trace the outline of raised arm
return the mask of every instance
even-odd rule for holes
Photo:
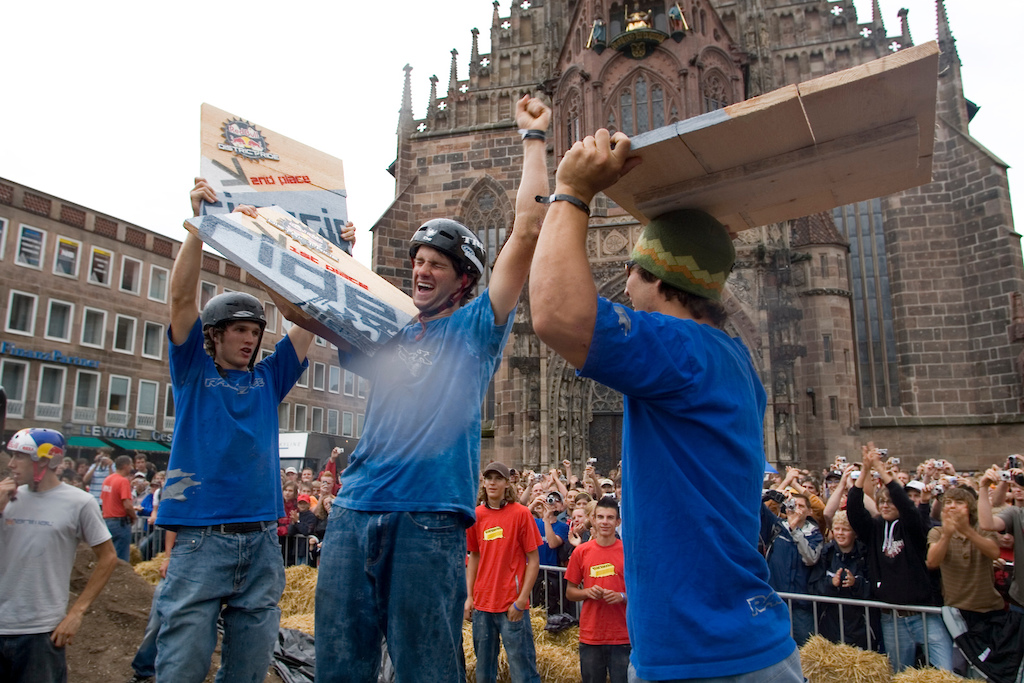
[[[489,283],[489,295],[496,323],[503,324],[516,304],[527,278],[546,210],[545,206],[535,201],[535,196],[548,194],[548,187],[545,139],[526,137],[523,141],[524,152],[522,176],[516,198],[515,215],[512,233],[501,250],[493,269]],[[538,99],[526,95],[518,101],[516,108],[516,122],[520,129],[546,131],[550,124],[551,110]]]
[[[1002,485],[999,469],[993,465],[982,477],[979,482],[978,515],[979,527],[984,530],[993,531],[1001,533],[1005,532],[1006,526],[1003,519],[993,515],[993,505],[989,493],[989,489],[992,484],[998,482]]]
[[[586,252],[586,242],[589,214],[570,200],[552,202],[541,234],[531,270],[530,285],[531,312],[535,332],[545,343],[575,367],[582,367],[588,354],[597,314],[597,293]],[[565,195],[588,205],[596,194],[610,186],[639,162],[638,158],[629,159],[630,141],[621,131],[611,135],[602,128],[595,135],[576,142],[563,158],[556,174],[555,196]]]
[[[202,255],[202,241],[189,231],[175,259],[170,280],[170,336],[173,343],[179,345],[185,342],[199,314],[197,299],[197,291],[200,274]],[[213,203],[217,201],[215,192],[205,179],[197,177],[190,196],[194,216],[199,216],[202,202]]]

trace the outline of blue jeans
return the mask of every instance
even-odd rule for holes
[[[928,661],[932,667],[952,671],[952,640],[942,620],[941,615],[933,614],[898,617],[894,618],[891,611],[883,611],[881,615],[881,625],[884,644],[892,668],[897,673],[906,668],[914,666],[916,645],[927,646]],[[927,638],[924,630],[927,625]]]
[[[49,633],[39,634],[0,636],[0,681],[15,683],[67,683],[67,673],[64,647],[59,648],[54,645]]]
[[[629,658],[631,648],[630,644],[611,644],[599,645],[587,644],[580,642],[579,651],[582,683],[605,683],[606,679],[610,679],[610,683],[627,683],[628,678]]]
[[[678,680],[670,682],[666,681],[660,683],[807,683],[802,673],[799,650],[794,649],[791,655],[778,663],[762,669],[748,673],[721,677]],[[629,683],[652,683],[638,677],[631,662],[629,669]]]
[[[465,681],[460,666],[461,628],[466,597],[465,568],[466,546],[465,528],[457,512],[362,512],[333,506],[320,556],[315,615],[316,683],[355,682],[376,682],[381,659],[381,641],[385,636],[399,682]]]
[[[506,612],[493,613],[474,610],[472,618],[472,627],[474,650],[477,658],[475,680],[479,683],[496,683],[499,654],[499,637],[506,650],[512,683],[539,683],[540,679],[536,667],[536,659],[532,628],[529,613],[524,614],[522,618],[514,622],[509,620]]]
[[[181,527],[172,551],[166,578],[157,601],[159,618],[163,621],[157,639],[157,680],[185,683],[200,683],[207,674],[217,639],[217,622],[223,606],[224,634],[221,653],[221,666],[215,681],[263,681],[267,674],[279,628],[280,610],[277,605],[283,593],[285,578],[275,523],[269,523],[264,531],[242,534],[224,533],[206,528]]]
[[[113,545],[118,559],[122,560],[130,563],[131,526],[127,522],[127,518],[121,517],[115,518],[105,518],[104,520],[108,529],[111,533]]]
[[[159,631],[160,622],[157,604],[164,583],[162,580],[155,588],[148,622],[145,629],[143,639],[139,646],[131,664],[132,668],[139,677],[154,677],[156,673],[157,639]]]

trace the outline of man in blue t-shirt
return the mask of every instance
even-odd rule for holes
[[[550,123],[550,110],[538,100],[525,95],[517,104],[516,122],[523,135],[523,174],[517,196],[513,229],[491,269],[488,288],[475,300],[467,302],[489,259],[481,242],[468,228],[450,219],[429,220],[416,231],[411,241],[412,299],[420,314],[370,358],[343,348],[338,352],[341,365],[371,381],[363,435],[343,474],[323,544],[316,595],[316,678],[319,683],[376,681],[381,658],[381,642],[384,637],[399,681],[463,681],[461,639],[465,600],[466,530],[474,520],[480,468],[481,405],[507,339],[518,298],[525,283],[544,212],[533,199],[548,192],[544,132]]]
[[[631,643],[631,680],[646,681],[728,677],[735,681],[802,681],[798,651],[791,636],[787,608],[768,584],[767,567],[757,548],[762,471],[765,393],[746,347],[720,330],[727,317],[720,298],[736,255],[725,227],[702,211],[677,210],[654,219],[645,228],[632,253],[625,290],[634,310],[598,297],[586,251],[589,201],[640,162],[629,158],[630,142],[624,134],[601,130],[571,147],[559,165],[553,202],[539,240],[530,278],[531,311],[537,336],[585,375],[624,394],[622,481],[627,620]],[[730,473],[730,491],[724,496],[719,473]],[[682,501],[673,506],[652,505],[652,500]]]
[[[190,233],[178,251],[170,281],[169,365],[176,412],[172,449],[156,524],[178,533],[156,607],[163,622],[157,640],[156,677],[163,681],[197,683],[206,677],[216,642],[218,617],[223,615],[224,631],[219,679],[263,681],[269,666],[279,625],[279,602],[285,583],[275,521],[283,514],[278,451],[278,406],[308,365],[305,356],[314,335],[294,325],[270,357],[256,364],[266,320],[261,302],[250,294],[231,292],[212,297],[200,314],[196,301],[202,256],[202,241]],[[201,201],[215,202],[217,197],[206,181],[198,178],[191,194],[194,215],[200,215]],[[248,215],[255,215],[253,207],[238,207]]]

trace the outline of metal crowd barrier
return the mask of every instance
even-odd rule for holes
[[[818,604],[833,604],[838,606],[838,622],[840,633],[840,642],[846,643],[845,631],[844,608],[863,609],[866,628],[868,650],[877,650],[877,644],[872,644],[872,634],[870,609],[891,613],[893,619],[920,614],[933,614],[941,617],[942,611],[941,607],[912,605],[898,605],[869,600],[845,599],[807,594],[779,592],[777,593],[786,603],[792,615],[793,601],[812,602],[814,634],[818,634]],[[923,638],[927,645],[928,639],[928,619],[922,619]],[[895,643],[898,651],[899,647],[899,629],[894,626]],[[928,649],[926,645],[923,649],[926,665],[930,663]]]
[[[282,547],[282,558],[285,566],[300,565],[307,565],[316,566],[319,554],[316,550],[310,550],[309,539],[315,537],[303,535],[278,537]],[[143,561],[147,561],[164,551],[166,542],[164,530],[158,527],[154,528],[144,525],[133,528],[131,542],[139,550]]]

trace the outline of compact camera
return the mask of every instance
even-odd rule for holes
[[[932,489],[932,495],[939,496],[943,494],[946,488],[941,484],[935,484]]]
[[[1000,480],[1006,482],[1011,481],[1012,477],[1012,473],[1006,470],[1000,471]]]
[[[1007,468],[1022,468],[1022,460],[1024,460],[1020,455],[1015,454],[1008,456],[1007,461]]]
[[[898,465],[901,464],[901,459],[898,457],[894,457],[890,458],[890,463],[894,465]]]
[[[546,501],[549,505],[559,504],[562,500],[561,495],[557,492],[553,491],[548,493]]]
[[[888,452],[888,448],[880,448],[876,449],[880,456],[887,456]]]
[[[784,502],[785,509],[788,511],[794,511],[796,508],[796,501],[793,499],[789,499]]]
[[[597,458],[589,458],[587,461],[587,463],[592,465],[597,463]]]

